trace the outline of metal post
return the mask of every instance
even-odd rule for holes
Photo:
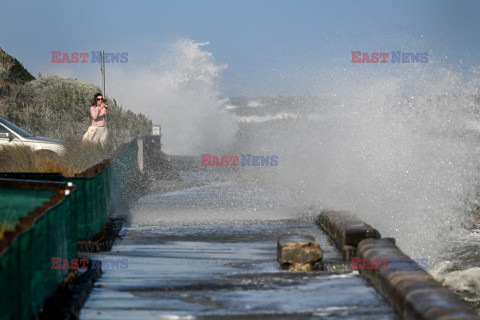
[[[144,171],[144,148],[143,139],[141,138],[137,138],[138,151],[137,156],[138,167],[140,172],[143,173]]]
[[[104,56],[104,52],[102,49],[101,54],[101,63],[102,81],[102,88],[103,98],[106,98],[105,85],[105,69]]]

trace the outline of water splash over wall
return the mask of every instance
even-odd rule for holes
[[[226,100],[220,98],[218,83],[221,71],[227,67],[226,65],[216,65],[212,54],[201,48],[209,43],[196,43],[191,40],[180,40],[173,45],[166,58],[157,66],[161,72],[156,82],[158,86],[153,96],[158,106],[158,111],[152,117],[162,122],[165,151],[171,154],[186,154],[195,155],[208,152],[217,152],[227,147],[233,138],[235,128],[233,119],[223,110]]]
[[[257,168],[251,179],[261,179],[290,189],[291,201],[300,205],[315,205],[319,207],[352,211],[379,229],[383,235],[396,237],[401,248],[415,258],[429,258],[430,263],[441,251],[449,236],[463,232],[462,224],[467,218],[466,213],[479,203],[476,196],[480,132],[478,128],[478,82],[447,70],[423,66],[405,66],[385,76],[368,76],[359,72],[356,76],[351,74],[340,82],[342,86],[330,94],[319,98],[314,109],[308,107],[307,112],[299,111],[299,117],[282,121],[272,121],[256,127],[247,127],[252,134],[243,138],[236,148],[259,154],[278,154],[280,166],[276,169]]]
[[[228,66],[216,64],[213,54],[204,49],[209,43],[199,43],[189,39],[180,39],[165,47],[158,59],[147,67],[140,67],[130,70],[128,65],[116,73],[112,70],[115,85],[112,90],[113,94],[123,99],[133,110],[142,112],[150,117],[154,124],[160,124],[162,131],[162,144],[165,152],[169,154],[196,155],[203,153],[215,153],[225,149],[233,140],[236,128],[233,118],[225,109],[226,99],[222,99],[219,87],[221,72]]]

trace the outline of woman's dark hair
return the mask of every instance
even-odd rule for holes
[[[100,96],[104,97],[103,96],[102,93],[97,93],[93,96],[95,97],[91,100],[91,106],[95,106],[97,105],[96,103],[96,99]]]

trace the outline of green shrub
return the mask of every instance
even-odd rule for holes
[[[22,84],[26,83],[26,82],[34,80],[35,78],[19,61],[11,56],[0,48],[0,66],[1,64],[0,73],[0,78],[5,79],[5,80],[13,83]]]
[[[49,75],[29,82],[21,87],[20,91],[24,98],[21,108],[9,99],[0,109],[1,116],[36,136],[44,136],[63,140],[80,139],[87,130],[91,122],[89,111],[90,101],[94,94],[101,91],[99,87],[85,81],[64,78],[53,75]],[[134,113],[119,106],[110,98],[106,97],[109,103],[109,136],[108,143],[113,145],[113,149],[135,137],[151,134],[152,122],[144,115]]]

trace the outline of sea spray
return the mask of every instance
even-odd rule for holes
[[[228,66],[216,64],[213,54],[204,49],[209,43],[199,43],[189,39],[179,39],[164,47],[157,60],[153,61],[146,67],[137,67],[126,66],[121,70],[115,70],[113,75],[115,86],[112,90],[112,94],[116,94],[133,110],[142,112],[151,118],[154,124],[161,124],[163,150],[168,154],[191,155],[198,155],[206,152],[213,153],[224,152],[232,142],[236,129],[232,115],[225,110],[227,99],[221,97],[219,85],[221,73]]]
[[[479,151],[478,142],[478,83],[448,70],[424,66],[409,66],[386,75],[356,74],[342,80],[340,87],[317,101],[316,111],[308,108],[296,118],[264,122],[260,125],[243,125],[242,141],[235,146],[244,152],[276,153],[282,161],[277,170],[255,170],[250,178],[281,186],[290,191],[292,203],[307,207],[313,205],[322,208],[350,210],[379,229],[383,235],[397,238],[399,246],[413,257],[427,258],[434,263],[448,243],[448,238],[464,232],[462,225],[469,216],[465,214],[478,204],[476,196]],[[271,97],[269,103],[274,103],[278,97]]]

